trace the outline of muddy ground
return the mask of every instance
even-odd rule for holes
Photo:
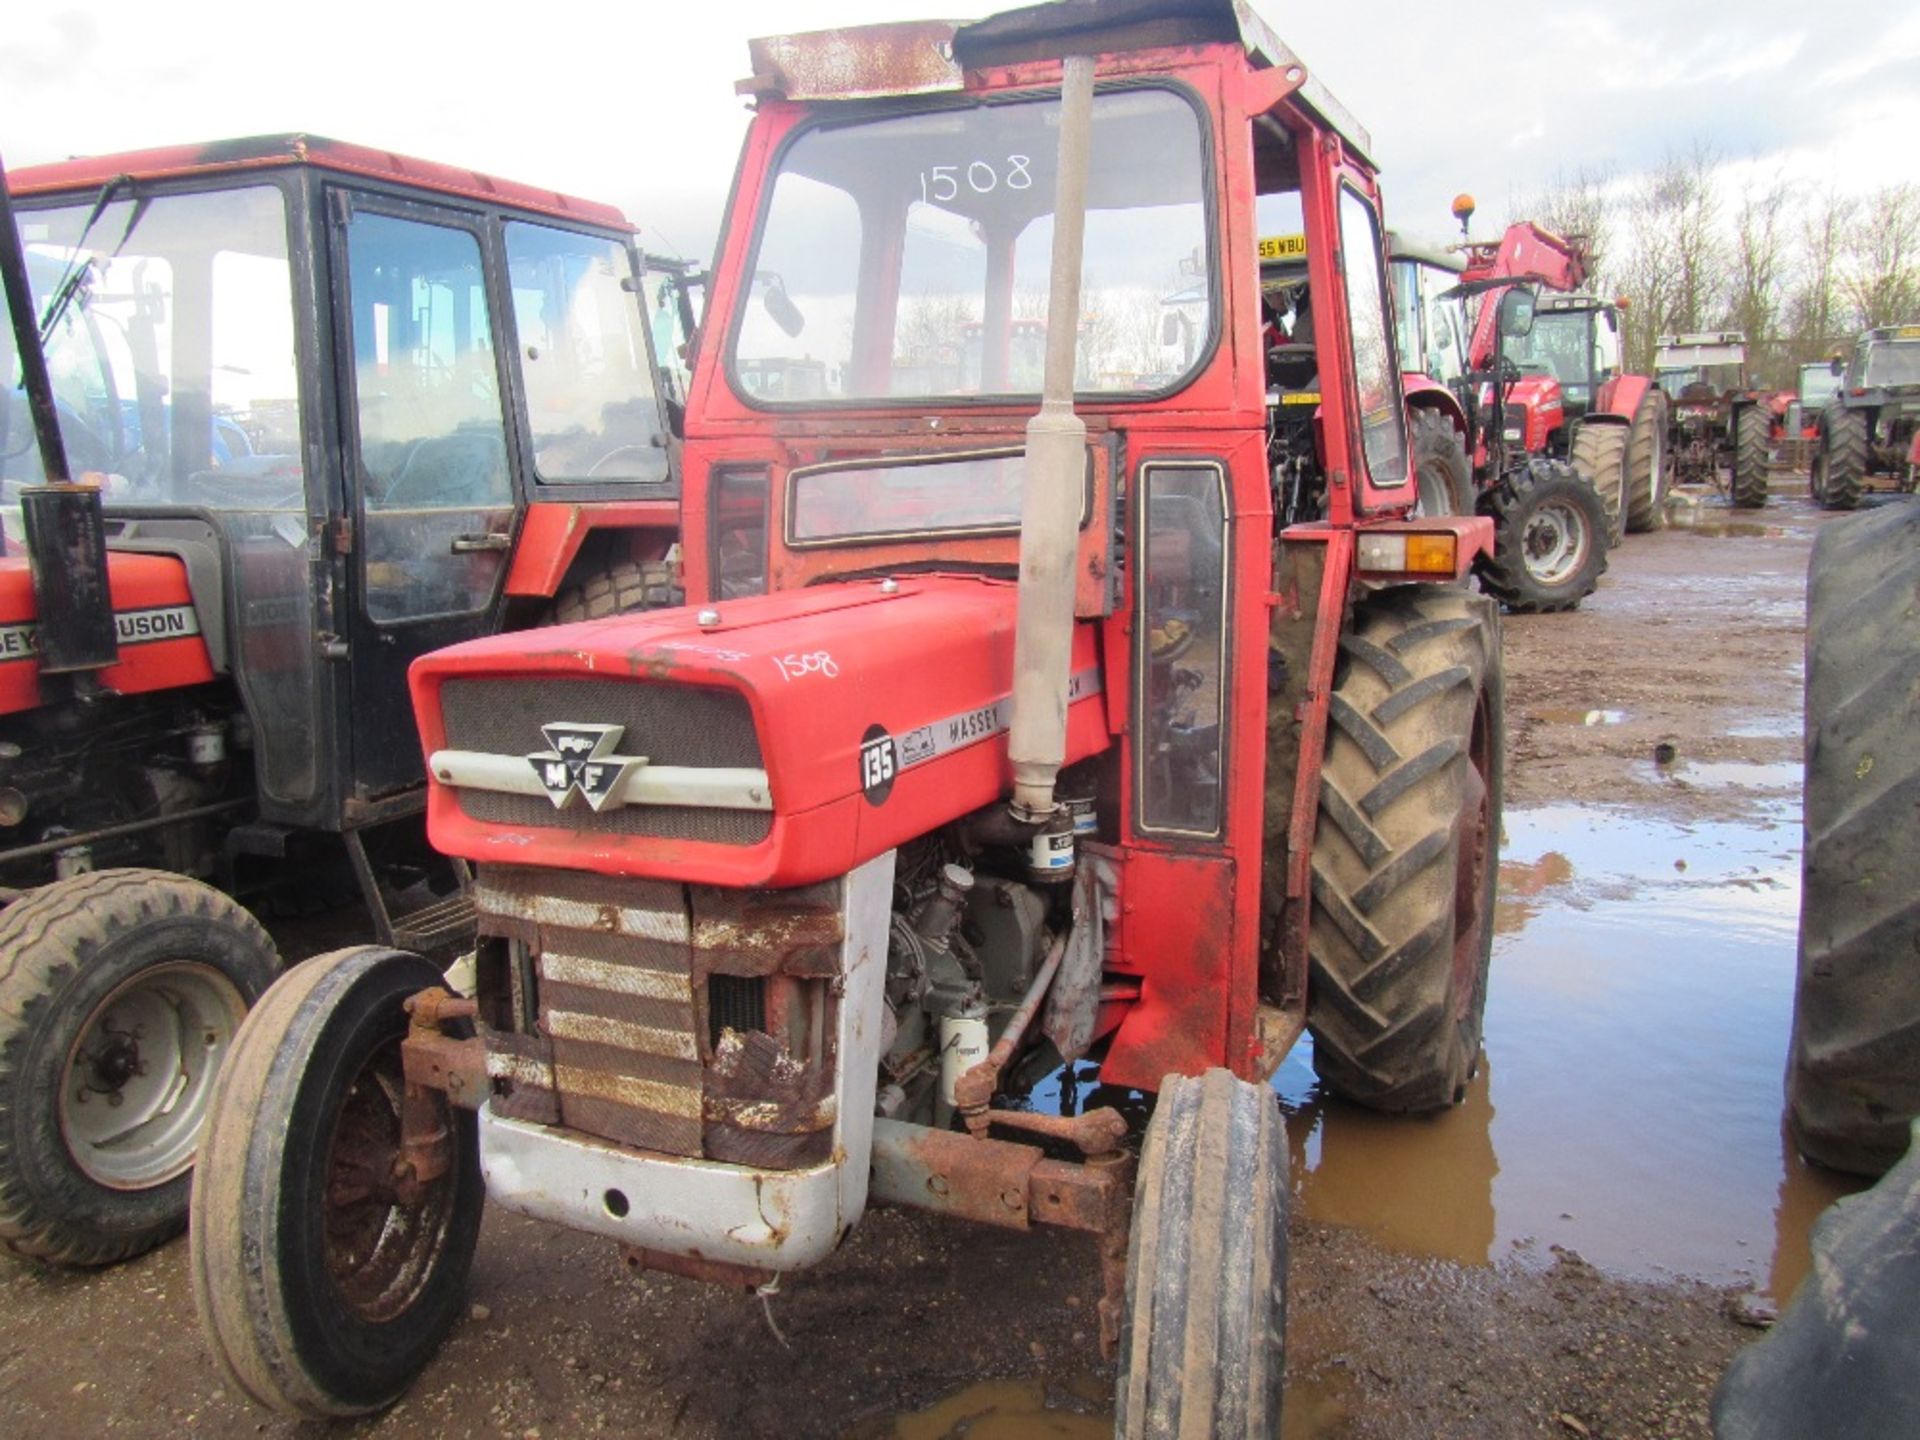
[[[384,1436],[1089,1436],[1104,1433],[1112,1373],[1097,1358],[1092,1242],[983,1232],[900,1211],[874,1214],[830,1262],[765,1301],[662,1276],[629,1276],[608,1244],[494,1212],[488,1218],[472,1282],[472,1312],[410,1396],[390,1414],[348,1430]],[[1704,1437],[1707,1397],[1730,1356],[1759,1333],[1732,1318],[1748,1285],[1705,1263],[1714,1285],[1623,1264],[1604,1272],[1557,1243],[1493,1243],[1491,1151],[1479,1195],[1488,1233],[1455,1258],[1300,1212],[1293,1227],[1288,1437]],[[1692,526],[1629,539],[1595,597],[1575,616],[1510,619],[1506,629],[1511,808],[1573,805],[1684,827],[1782,805],[1781,772],[1797,761],[1802,575],[1821,517],[1802,499],[1782,498],[1759,517],[1733,517],[1709,500]],[[181,1242],[103,1274],[56,1273],[0,1259],[0,1435],[299,1434],[223,1386],[200,1343]],[[1510,915],[1567,903],[1554,873],[1506,875]],[[1388,1198],[1413,1211],[1451,1206],[1446,1190]],[[289,950],[320,948],[330,938],[308,931],[285,934]],[[1358,1190],[1374,1197],[1397,1182],[1384,1172],[1361,1177]],[[1627,1215],[1625,1229],[1658,1230],[1671,1216]],[[1784,1253],[1804,1246],[1804,1215],[1777,1243]],[[1500,952],[1491,984],[1515,961],[1514,941]],[[1534,1042],[1489,1032],[1490,1051]]]

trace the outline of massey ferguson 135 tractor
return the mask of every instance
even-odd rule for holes
[[[1711,485],[1739,508],[1761,508],[1767,500],[1769,459],[1773,446],[1776,415],[1773,395],[1748,388],[1745,335],[1740,331],[1667,334],[1657,337],[1655,366],[1658,382],[1671,399],[1669,450],[1676,484]],[[1729,482],[1722,487],[1721,469],[1728,471]]]
[[[1610,542],[1607,510],[1590,482],[1550,448],[1540,417],[1543,387],[1504,362],[1506,336],[1497,325],[1502,295],[1523,285],[1528,292],[1513,304],[1533,304],[1532,287],[1545,279],[1577,284],[1579,252],[1549,233],[1523,223],[1510,228],[1495,265],[1482,262],[1472,280],[1460,255],[1390,235],[1391,272],[1405,391],[1423,487],[1458,486],[1474,498],[1470,507],[1495,520],[1495,551],[1477,567],[1481,587],[1515,611],[1542,613],[1574,609],[1598,585]],[[1455,202],[1470,215],[1470,196]],[[1531,433],[1536,450],[1525,449]]]
[[[1891,476],[1894,490],[1912,493],[1920,483],[1920,324],[1879,327],[1860,335],[1845,366],[1841,386],[1820,412],[1811,472],[1811,495],[1826,509],[1856,508],[1869,480],[1878,475]]]
[[[414,657],[469,636],[670,598],[678,495],[649,356],[632,227],[612,208],[454,168],[310,137],[284,136],[74,161],[13,174],[29,339],[43,342],[64,455],[89,484],[46,487],[25,405],[10,392],[0,406],[0,494],[11,553],[0,559],[0,882],[10,906],[0,918],[0,1246],[36,1258],[94,1264],[136,1253],[179,1229],[211,1079],[245,1012],[281,968],[267,934],[229,895],[345,899],[358,883],[385,937],[420,949],[471,935],[471,902],[461,893],[392,914],[389,884],[425,868],[423,762],[412,740],[405,673]]]
[[[394,949],[351,949],[294,969],[250,1015],[219,1078],[193,1205],[192,1275],[208,1338],[236,1385],[291,1415],[354,1415],[394,1401],[458,1315],[483,1200],[618,1241],[634,1264],[754,1286],[825,1257],[875,1201],[1006,1227],[1066,1226],[1101,1238],[1103,1336],[1118,1347],[1122,1435],[1277,1435],[1283,1358],[1287,1145],[1268,1078],[1305,1027],[1327,1084],[1386,1111],[1442,1109],[1463,1096],[1480,1048],[1504,756],[1497,608],[1458,584],[1492,539],[1484,517],[1418,516],[1368,136],[1237,0],[1109,0],[755,42],[752,120],[714,272],[686,416],[687,608],[454,647],[413,667],[435,844],[475,866],[477,993],[449,995],[432,966]],[[1271,403],[1254,208],[1267,195],[1298,203],[1311,290],[1290,313],[1291,359],[1313,362],[1318,424],[1294,428]],[[1022,1103],[1042,1076],[1087,1058],[1106,1084],[1159,1094],[1138,1158],[1114,1108],[1041,1113]],[[1204,284],[1206,328],[1185,367],[1148,391],[1119,358],[1160,341],[1163,295]],[[908,350],[979,324],[981,380],[932,394]],[[1010,378],[1015,315],[1046,312],[1042,393]],[[755,395],[743,370],[815,362],[824,390],[801,401]]]

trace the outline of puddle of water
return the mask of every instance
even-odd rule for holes
[[[1803,720],[1798,706],[1790,713],[1757,715],[1726,730],[1726,735],[1732,738],[1784,738],[1798,740],[1803,736]]]
[[[1365,1228],[1393,1247],[1472,1263],[1564,1245],[1611,1273],[1643,1277],[1677,1274],[1758,1285],[1784,1302],[1806,1269],[1807,1227],[1828,1202],[1856,1186],[1801,1164],[1781,1141],[1780,1112],[1795,963],[1799,881],[1797,799],[1772,802],[1751,822],[1677,825],[1568,805],[1508,812],[1486,1025],[1487,1058],[1462,1107],[1432,1118],[1391,1119],[1343,1105],[1319,1092],[1304,1042],[1274,1078],[1291,1120],[1300,1201],[1310,1217]]]
[[[1626,711],[1612,709],[1543,708],[1532,712],[1533,718],[1550,723],[1577,725],[1590,727],[1619,725],[1626,720]]]
[[[1642,779],[1681,787],[1740,788],[1759,790],[1797,790],[1802,782],[1803,765],[1800,759],[1768,762],[1724,761],[1695,761],[1683,757],[1664,765],[1651,761],[1643,762],[1636,767]]]
[[[1057,1385],[1040,1379],[984,1381],[969,1386],[918,1412],[871,1418],[850,1430],[844,1440],[1029,1440],[1109,1440],[1113,1433],[1112,1386],[1090,1374]],[[1290,1375],[1280,1435],[1275,1440],[1320,1440],[1343,1433],[1349,1411],[1346,1380],[1337,1376]]]

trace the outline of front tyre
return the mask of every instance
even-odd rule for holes
[[[1864,487],[1868,457],[1867,429],[1863,414],[1833,404],[1823,413],[1811,475],[1810,488],[1815,499],[1827,510],[1852,510],[1858,507]]]
[[[1669,480],[1667,447],[1668,433],[1668,400],[1665,392],[1656,386],[1648,387],[1630,425],[1626,467],[1626,532],[1640,533],[1665,527],[1665,502]]]
[[[1482,589],[1516,612],[1541,613],[1571,610],[1593,591],[1607,566],[1607,515],[1600,495],[1565,462],[1535,459],[1511,470],[1480,498],[1479,511],[1495,520],[1494,554],[1479,561],[1478,572]]]
[[[1383,591],[1362,604],[1340,644],[1312,856],[1308,1008],[1316,1072],[1337,1094],[1375,1109],[1397,1112],[1431,1111],[1458,1103],[1477,1065],[1486,993],[1503,792],[1504,726],[1498,618],[1490,601],[1428,586]]]
[[[477,1241],[484,1197],[474,1117],[428,1091],[452,1147],[448,1166],[438,1178],[410,1187],[397,1178],[404,1082],[400,1045],[409,1024],[402,1002],[442,980],[439,971],[415,954],[361,946],[306,961],[273,987],[245,1023],[216,1087],[209,1129],[194,1183],[190,1267],[202,1327],[226,1375],[255,1400],[294,1418],[325,1419],[367,1414],[392,1404],[432,1358],[457,1319]]]
[[[139,1254],[176,1234],[186,1221],[191,1171],[217,1076],[248,1010],[281,970],[276,948],[258,922],[228,896],[187,877],[143,869],[113,869],[84,874],[39,888],[0,915],[0,1247],[29,1258],[58,1264],[104,1265]]]
[[[1444,412],[1425,406],[1413,409],[1411,417],[1412,444],[1418,496],[1418,514],[1428,517],[1474,514],[1472,473],[1464,438]]]
[[[1199,1077],[1167,1076],[1146,1132],[1134,1198],[1117,1382],[1115,1435],[1122,1440],[1264,1440],[1281,1434],[1287,1262],[1288,1155],[1281,1115],[1271,1091],[1214,1068]]]

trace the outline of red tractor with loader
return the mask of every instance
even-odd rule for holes
[[[671,418],[659,399],[640,292],[673,329],[682,324],[671,270],[644,270],[631,225],[614,208],[466,170],[298,134],[106,156],[17,171],[9,179],[15,328],[0,373],[44,355],[51,443],[41,445],[22,396],[0,400],[0,784],[0,1247],[34,1258],[87,1265],[133,1255],[179,1230],[212,1079],[246,1011],[282,968],[267,934],[236,898],[277,908],[365,897],[382,940],[424,950],[470,938],[473,910],[454,869],[425,846],[423,761],[411,739],[406,673],[414,658],[464,638],[677,599],[678,486]]]
[[[1269,1077],[1306,1029],[1325,1083],[1356,1102],[1402,1113],[1456,1104],[1479,1062],[1505,752],[1498,608],[1459,584],[1493,539],[1485,517],[1419,514],[1369,136],[1237,0],[1034,5],[971,23],[907,22],[753,43],[752,117],[712,278],[685,426],[686,607],[456,646],[412,667],[435,845],[475,868],[477,991],[459,997],[416,955],[367,946],[302,964],[251,1013],[219,1078],[194,1194],[191,1274],[207,1335],[232,1383],[289,1415],[340,1417],[392,1404],[459,1316],[483,1200],[617,1242],[633,1264],[758,1288],[829,1255],[872,1203],[906,1205],[1003,1228],[1065,1227],[1098,1237],[1121,1435],[1278,1434],[1285,1316],[1287,1145]],[[1255,209],[1265,195],[1298,203],[1311,288],[1287,341],[1317,387],[1316,424],[1295,428],[1271,400]],[[1173,277],[1206,289],[1205,326],[1184,366],[1147,389],[1099,350],[1156,346]],[[1140,1147],[1114,1107],[1029,1108],[1035,1084],[1069,1062],[1096,1062],[1104,1086],[1158,1095]],[[932,394],[910,353],[930,319],[980,341],[981,377]],[[755,393],[748,372],[817,361],[825,389],[801,400]],[[1048,314],[1040,390],[1011,371],[1017,313]]]
[[[1538,324],[1537,285],[1578,283],[1582,261],[1576,246],[1527,223],[1511,227],[1504,242],[1469,267],[1457,252],[1391,236],[1392,273],[1401,360],[1418,464],[1474,497],[1468,507],[1495,519],[1496,549],[1477,569],[1481,587],[1515,612],[1569,611],[1593,591],[1606,567],[1610,539],[1607,510],[1590,482],[1549,443],[1563,415],[1558,387],[1522,377],[1506,358],[1505,344],[1525,342],[1503,333],[1498,323],[1501,295],[1521,287]],[[1471,213],[1470,197],[1461,196],[1455,213]]]

